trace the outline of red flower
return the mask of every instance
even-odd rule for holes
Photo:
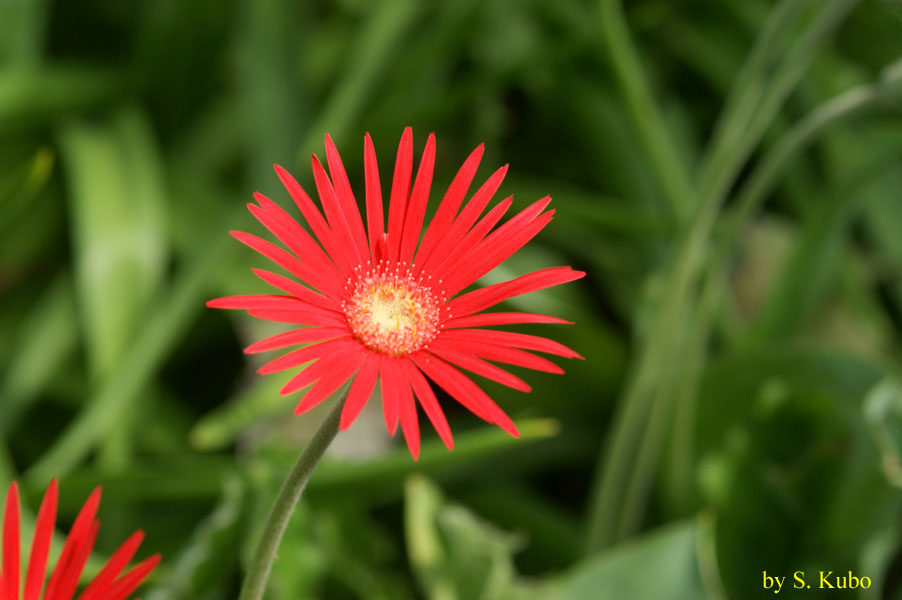
[[[18,488],[15,482],[11,484],[7,494],[3,527],[3,558],[0,579],[0,600],[39,600],[44,586],[51,539],[55,525],[58,494],[58,483],[54,480],[50,484],[40,507],[24,584],[24,595],[20,595],[20,522]],[[44,600],[70,600],[74,598],[81,574],[92,550],[99,528],[99,521],[95,520],[100,501],[100,487],[90,495],[74,522],[43,596]],[[139,531],[132,535],[111,557],[103,568],[78,597],[79,600],[125,600],[160,562],[160,555],[154,555],[120,576],[138,549],[144,535]]]
[[[355,374],[341,417],[341,429],[351,426],[380,379],[386,428],[394,435],[399,420],[410,450],[416,459],[420,444],[415,396],[449,450],[453,444],[447,421],[426,378],[430,378],[474,414],[518,437],[517,429],[508,416],[458,367],[521,391],[531,390],[524,381],[489,361],[556,373],[564,371],[533,351],[571,358],[580,356],[563,345],[544,338],[482,327],[520,323],[568,323],[555,317],[528,313],[480,312],[509,298],[581,278],[585,273],[564,266],[546,269],[460,295],[462,290],[519,250],[551,221],[554,210],[543,212],[551,197],[542,198],[495,229],[512,202],[510,196],[480,217],[505,176],[507,165],[494,173],[459,211],[484,153],[482,144],[473,151],[449,186],[430,224],[422,231],[435,160],[435,139],[430,134],[411,190],[413,159],[412,130],[406,128],[400,141],[389,202],[387,233],[384,228],[382,193],[374,149],[368,133],[365,138],[364,156],[367,224],[365,228],[339,154],[329,135],[324,138],[330,177],[315,155],[311,158],[314,177],[325,218],[291,175],[277,165],[276,172],[309,225],[315,239],[273,201],[257,192],[249,210],[290,252],[243,231],[231,234],[284,269],[306,285],[264,270],[253,270],[258,277],[287,295],[255,295],[220,298],[206,303],[213,308],[246,309],[253,317],[307,326],[271,337],[247,347],[247,354],[304,345],[262,366],[259,373],[273,373],[311,363],[283,386],[283,396],[311,385],[295,410],[297,415],[317,405]]]

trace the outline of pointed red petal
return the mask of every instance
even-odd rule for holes
[[[378,260],[376,256],[376,244],[384,232],[384,222],[381,187],[376,157],[371,138],[368,132],[365,136],[364,160],[366,195],[367,222],[368,234],[373,264],[377,264]]]
[[[55,526],[58,498],[58,484],[54,478],[50,483],[42,501],[39,511],[26,576],[24,600],[38,600],[43,590],[51,539]]]
[[[397,365],[398,369],[397,380],[399,393],[398,397],[399,403],[400,420],[402,431],[409,449],[415,461],[418,460],[420,448],[420,436],[418,418],[414,397],[403,366],[403,361],[399,360]]]
[[[293,330],[272,336],[259,341],[245,348],[244,353],[251,354],[297,345],[324,341],[349,335],[346,327],[309,327],[307,328]]]
[[[436,244],[450,226],[474,178],[484,151],[484,145],[480,144],[469,156],[456,175],[439,205],[433,218],[427,229],[415,259],[415,263],[419,264],[430,255]]]
[[[52,599],[48,591],[48,600],[72,600],[84,567],[94,546],[100,525],[99,521],[94,520],[91,524],[86,536],[81,538],[70,559],[66,564],[64,574],[60,577],[59,584]]]
[[[347,175],[338,152],[330,136],[325,134],[325,143],[327,163],[339,205],[349,225],[351,236],[360,256],[361,264],[366,262],[367,249],[366,236],[358,207],[351,188]]]
[[[341,308],[339,302],[334,299],[318,293],[295,281],[269,271],[253,268],[252,272],[265,282],[272,286],[297,298],[309,304],[326,310],[330,310],[340,312]]]
[[[157,554],[140,563],[121,578],[110,588],[103,600],[125,600],[155,568],[159,564],[161,557]]]
[[[305,263],[310,265],[325,277],[343,279],[337,266],[310,235],[286,212],[277,204],[257,191],[254,196],[260,206],[248,205],[252,214],[292,252]]]
[[[337,313],[315,309],[287,308],[254,308],[248,310],[248,314],[260,319],[284,323],[314,326],[346,327],[347,323],[345,318]]]
[[[274,165],[275,171],[309,225],[314,234],[320,242],[328,255],[335,260],[337,242],[335,234],[330,229],[322,215],[316,207],[313,202],[300,185],[288,172],[278,165]]]
[[[495,284],[466,293],[449,301],[446,306],[449,312],[455,317],[461,317],[472,314],[490,307],[512,297],[536,291],[585,277],[585,272],[573,270],[569,267],[554,267],[527,274],[506,282]]]
[[[302,281],[332,297],[336,297],[341,293],[344,282],[331,278],[323,278],[312,268],[281,248],[267,241],[248,233],[237,231],[230,231],[231,235],[249,247],[258,252]]]
[[[443,344],[439,338],[428,347],[430,352],[457,366],[519,391],[530,392],[531,388],[526,382],[501,368],[485,361],[470,353],[464,352],[454,347],[453,343]]]
[[[437,356],[422,351],[409,356],[417,366],[455,399],[472,412],[490,423],[494,423],[515,437],[519,437],[519,432],[506,413],[499,408],[474,382],[455,368]]]
[[[455,383],[455,379],[450,376],[450,366],[442,360],[428,353],[420,352],[409,355],[414,364],[427,376],[434,381],[456,400],[477,416],[489,423],[493,423],[491,411],[480,402],[478,398],[472,399],[470,394],[463,394],[458,392],[459,387]]]
[[[447,296],[451,296],[493,269],[520,249],[541,231],[552,220],[554,211],[549,211],[534,219],[530,214],[532,205],[501,226],[480,242],[473,245],[459,261],[445,268],[451,274],[444,279],[443,289]]]
[[[207,306],[213,308],[246,310],[250,315],[267,320],[315,326],[346,326],[346,320],[343,314],[336,311],[323,309],[306,303],[295,297],[274,295],[248,295],[217,298],[206,302]]]
[[[442,260],[434,268],[436,273],[453,273],[453,265],[459,264],[462,258],[469,253],[475,244],[482,240],[503,216],[512,204],[514,197],[510,196],[491,209],[465,236],[461,242],[449,250]]]
[[[130,536],[114,553],[98,574],[82,593],[78,600],[103,600],[103,594],[107,591],[133,558],[144,538],[144,532],[138,531]]]
[[[366,354],[364,348],[358,344],[358,353],[342,363],[329,373],[318,380],[306,393],[295,409],[295,414],[297,415],[312,409],[331,395],[357,371],[362,364]]]
[[[440,238],[434,249],[427,255],[423,253],[423,258],[418,258],[420,273],[433,273],[437,264],[441,263],[450,251],[459,245],[485,208],[500,186],[508,170],[508,165],[505,165],[490,176],[488,180],[481,186],[450,225],[441,233]]]
[[[461,328],[530,323],[531,324],[572,324],[574,323],[556,317],[539,314],[518,312],[501,312],[497,313],[483,313],[472,315],[451,318],[444,325],[444,329]]]
[[[453,437],[446,418],[427,380],[410,359],[402,361],[409,382],[424,411],[443,442],[449,450],[453,450]]]
[[[258,374],[269,374],[281,371],[295,367],[322,357],[353,344],[357,344],[348,334],[348,336],[314,344],[292,351],[261,366],[258,370]]]
[[[400,142],[396,161],[390,198],[388,225],[389,256],[386,258],[393,261],[397,259],[400,247],[400,241],[409,199],[410,181],[412,171],[413,151],[412,129],[408,126],[404,131]]]
[[[67,538],[55,568],[50,578],[44,600],[70,600],[70,597],[60,597],[60,593],[68,582],[69,571],[76,568],[79,551],[86,545],[86,541],[90,540],[90,534],[99,505],[101,497],[101,490],[99,487],[94,490],[85,503],[75,520]],[[80,566],[76,576],[80,575]]]
[[[399,262],[406,264],[412,260],[421,234],[422,226],[431,187],[436,153],[434,134],[430,134],[420,163],[413,187],[405,219],[400,247]]]
[[[446,339],[442,342],[461,351],[468,352],[487,360],[555,374],[563,374],[564,370],[545,358],[520,349],[490,344],[483,341],[462,340]]]
[[[402,376],[400,372],[400,365],[397,359],[388,356],[384,356],[380,368],[380,379],[381,393],[383,404],[383,411],[386,427],[390,434],[394,436],[397,429],[399,414],[400,388],[402,380]]]
[[[503,346],[508,346],[547,353],[568,358],[584,358],[571,349],[555,341],[537,336],[513,332],[482,329],[453,329],[442,332],[443,339],[452,340],[461,340],[479,343],[486,343]]]
[[[20,513],[18,485],[13,481],[9,487],[6,499],[3,526],[3,586],[0,590],[7,599],[19,599],[20,567]]]
[[[381,368],[381,355],[372,352],[367,354],[352,384],[341,416],[340,429],[345,430],[350,427],[362,410],[372,394]]]
[[[358,359],[362,362],[360,344],[350,341],[347,345],[325,355],[313,364],[308,366],[286,383],[280,391],[280,395],[289,395],[310,385],[331,371],[342,368],[346,361]]]
[[[351,221],[336,193],[330,180],[318,158],[312,154],[311,163],[315,182],[322,206],[330,226],[340,244],[333,251],[339,253],[339,256],[332,255],[334,259],[339,260],[344,273],[349,274],[355,266],[364,263],[365,239],[358,240],[363,247],[359,246],[352,232]]]

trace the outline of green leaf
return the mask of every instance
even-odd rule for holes
[[[714,593],[706,592],[703,583],[697,551],[700,533],[698,524],[694,522],[681,522],[642,536],[629,543],[618,546],[597,556],[585,560],[557,581],[559,592],[555,597],[564,600],[617,600],[629,598],[653,598],[657,600],[690,600],[713,597]]]
[[[76,269],[76,289],[92,375],[95,379],[106,377],[116,367],[144,317],[150,301],[158,289],[167,257],[164,223],[166,202],[161,164],[148,124],[139,112],[128,110],[119,113],[107,123],[96,125],[71,122],[62,129],[60,136],[63,163],[69,181]]]
[[[518,580],[511,555],[521,543],[517,537],[498,530],[464,508],[447,502],[437,488],[423,477],[410,477],[405,484],[405,532],[411,566],[428,598],[432,600],[485,600],[539,597],[537,588],[532,590]]]

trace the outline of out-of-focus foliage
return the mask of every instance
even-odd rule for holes
[[[503,188],[521,204],[552,194],[557,218],[531,247],[485,278],[486,284],[545,266],[570,263],[590,274],[576,284],[510,301],[514,309],[557,314],[578,323],[549,333],[587,357],[566,365],[566,376],[528,373],[531,395],[484,384],[522,428],[516,441],[444,401],[457,439],[451,454],[430,435],[417,464],[383,430],[376,400],[336,442],[293,519],[273,573],[269,597],[463,600],[747,598],[763,595],[762,575],[827,570],[870,577],[873,586],[842,597],[902,598],[902,449],[902,62],[902,5],[892,0],[642,0],[342,1],[234,0],[81,1],[8,0],[0,3],[0,490],[11,477],[23,481],[28,519],[50,477],[61,478],[63,520],[70,519],[94,485],[104,485],[102,540],[89,572],[136,527],[147,531],[146,552],[162,551],[166,559],[142,595],[152,600],[233,598],[257,532],[284,473],[324,413],[291,417],[296,398],[280,398],[277,376],[257,377],[241,346],[272,331],[271,325],[202,308],[207,297],[260,290],[249,270],[263,260],[227,236],[231,227],[260,233],[243,206],[255,189],[286,203],[270,165],[277,161],[309,184],[309,156],[331,132],[357,190],[362,188],[362,133],[370,131],[385,170],[404,126],[413,125],[418,148],[433,130],[439,145],[434,203],[473,146],[487,143],[480,175],[511,163]]]

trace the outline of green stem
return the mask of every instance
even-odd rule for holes
[[[339,394],[339,399],[335,406],[319,427],[287,476],[270,510],[238,600],[261,600],[264,595],[270,572],[283,536],[294,510],[312,474],[326,450],[339,431],[340,418],[350,385],[346,384]]]

